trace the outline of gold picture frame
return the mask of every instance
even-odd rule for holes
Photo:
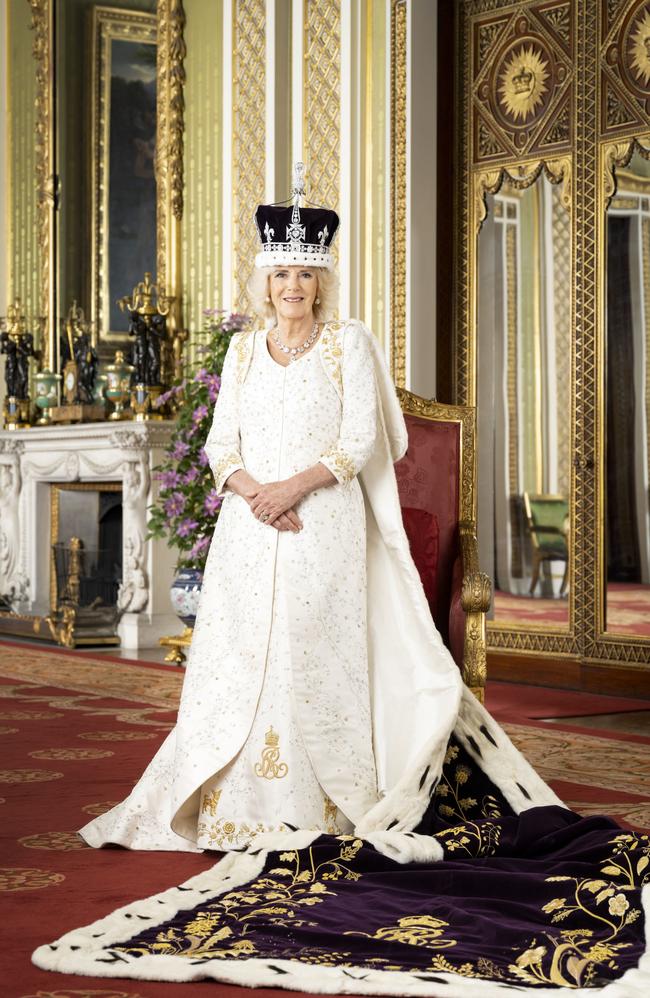
[[[128,337],[117,299],[129,293],[145,271],[156,273],[156,178],[153,159],[156,140],[156,74],[157,18],[155,14],[97,5],[90,10],[89,47],[91,65],[89,122],[90,146],[90,317],[101,353],[124,347]]]
[[[157,48],[156,76],[157,80],[156,129],[157,138],[155,164],[156,184],[156,256],[155,279],[173,301],[167,327],[173,344],[174,366],[179,369],[183,337],[182,305],[181,224],[183,215],[184,155],[184,62],[186,51],[184,39],[185,14],[182,0],[157,0],[156,13],[144,15],[155,24]],[[54,234],[56,226],[56,193],[54,159],[55,130],[54,107],[55,50],[54,6],[51,0],[30,0],[33,36],[33,54],[36,64],[36,91],[35,102],[37,122],[36,166],[37,186],[39,307],[44,335],[42,343],[44,367],[53,367],[56,361],[58,346],[57,312],[61,309],[56,299],[58,258]],[[95,296],[89,287],[86,314],[96,321],[92,306]],[[116,15],[142,15],[119,8],[104,7]],[[95,152],[89,148],[87,163],[91,173]]]

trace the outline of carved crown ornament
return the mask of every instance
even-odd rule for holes
[[[472,161],[475,165],[534,153],[553,155],[571,147],[573,132],[572,94],[574,45],[573,28],[573,0],[558,0],[554,3],[546,1],[520,7],[510,12],[496,9],[473,20],[471,36],[473,77],[472,84],[472,130],[473,140]]]
[[[601,26],[600,53],[601,99],[601,136],[634,131],[647,131],[650,121],[650,3],[646,0],[605,4]]]

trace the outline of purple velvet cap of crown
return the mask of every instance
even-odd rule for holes
[[[334,267],[334,259],[330,252],[332,242],[339,226],[339,218],[335,211],[323,208],[300,208],[295,206],[261,205],[257,208],[255,219],[262,246],[255,258],[256,267],[300,265],[329,268]]]

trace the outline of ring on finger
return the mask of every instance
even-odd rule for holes
[[[260,516],[260,520],[264,522],[268,520],[269,518],[269,514],[267,513],[262,513]]]

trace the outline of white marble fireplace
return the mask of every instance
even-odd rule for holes
[[[175,553],[161,540],[146,541],[147,508],[158,494],[153,469],[160,462],[175,425],[171,421],[142,423],[128,422],[35,427],[22,431],[0,431],[0,594],[14,590],[18,597],[12,608],[21,612],[44,615],[50,612],[51,484],[69,482],[122,483],[123,575],[117,603],[123,612],[118,630],[123,648],[133,650],[156,645],[160,636],[177,633],[181,626],[170,605],[169,590],[174,571]]]

